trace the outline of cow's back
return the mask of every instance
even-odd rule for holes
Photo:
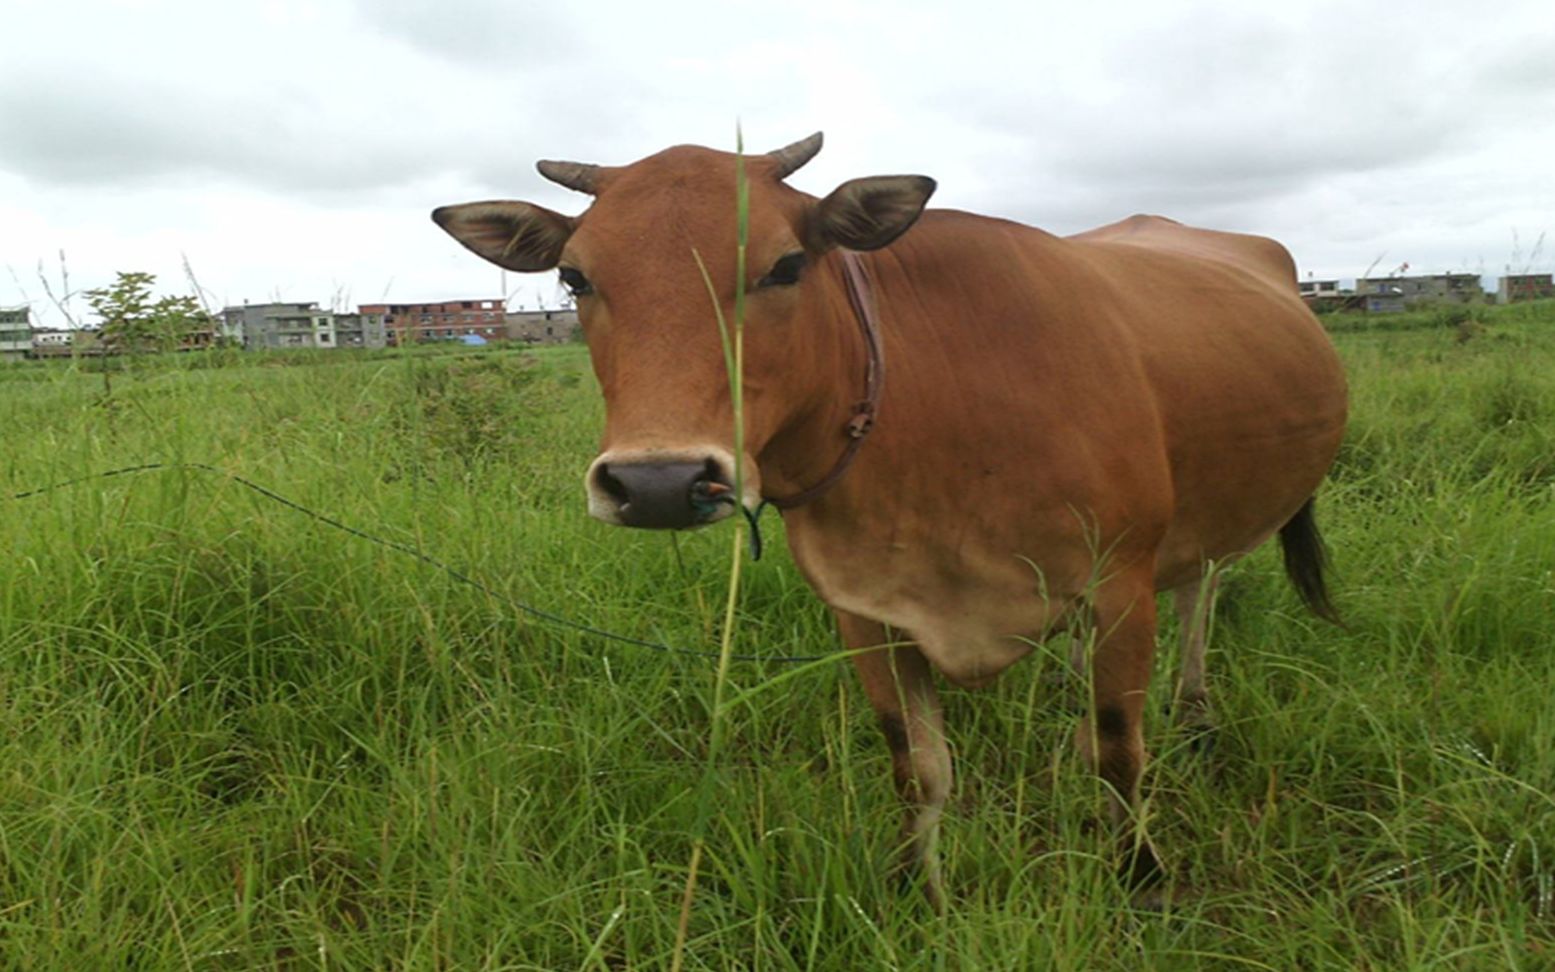
[[[1285,247],[1273,240],[1258,236],[1192,227],[1164,217],[1149,215],[1135,215],[1123,220],[1067,237],[1068,242],[1133,247],[1159,253],[1178,255],[1189,261],[1218,263],[1236,267],[1265,280],[1278,289],[1294,291],[1296,276],[1294,263]]]
[[[1173,472],[1174,517],[1159,558],[1163,588],[1190,578],[1202,558],[1223,558],[1244,552],[1268,538],[1310,496],[1331,464],[1344,429],[1347,393],[1341,366],[1326,333],[1298,297],[1293,261],[1283,246],[1267,238],[1193,228],[1158,217],[1138,216],[1064,240],[1076,259],[1102,281],[1103,303],[1123,322],[1137,343],[1155,392]]]

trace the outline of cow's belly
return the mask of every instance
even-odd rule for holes
[[[1171,466],[1173,512],[1157,554],[1157,587],[1165,591],[1197,579],[1206,560],[1227,561],[1263,544],[1313,495],[1337,453],[1346,420],[1346,386],[1341,365],[1325,334],[1302,307],[1265,306],[1246,294],[1240,306],[1233,297],[1207,333],[1201,324],[1137,326],[1135,331],[1148,359]]]
[[[950,681],[968,688],[983,685],[1031,652],[1032,648],[1066,620],[1081,599],[1092,575],[1089,551],[1069,545],[1049,545],[1043,555],[1030,557],[1010,550],[1008,537],[948,549],[931,543],[900,542],[877,549],[792,528],[788,537],[798,565],[813,589],[830,607],[884,623],[914,641],[932,664]]]
[[[1045,601],[1028,591],[998,592],[988,586],[956,596],[945,590],[937,599],[849,597],[847,593],[826,600],[834,607],[880,620],[911,637],[926,657],[948,680],[965,687],[983,686],[1026,655],[1052,629],[1056,621],[1065,614],[1071,604]]]
[[[1342,396],[1336,417],[1317,419],[1299,433],[1249,435],[1227,441],[1217,450],[1199,446],[1178,456],[1174,471],[1174,513],[1157,553],[1157,589],[1167,591],[1199,579],[1206,561],[1227,563],[1267,542],[1316,491],[1332,463],[1343,434]]]

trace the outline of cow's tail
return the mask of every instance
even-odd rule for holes
[[[1327,565],[1327,553],[1316,523],[1313,498],[1309,498],[1289,521],[1279,531],[1286,573],[1301,598],[1316,615],[1337,625],[1344,626],[1331,600],[1324,577],[1324,571]]]

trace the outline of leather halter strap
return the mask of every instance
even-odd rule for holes
[[[786,497],[764,498],[763,505],[770,505],[782,511],[795,508],[813,501],[831,489],[844,475],[856,457],[873,427],[883,387],[884,363],[879,321],[870,277],[861,257],[854,251],[840,250],[848,296],[863,335],[867,350],[867,367],[865,381],[865,397],[854,406],[853,414],[843,430],[849,439],[846,446],[827,474],[816,483],[796,494]]]

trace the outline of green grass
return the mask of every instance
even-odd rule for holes
[[[945,692],[959,777],[943,840],[952,905],[943,919],[887,879],[897,814],[885,748],[844,661],[806,669],[738,662],[731,670],[723,746],[685,960],[687,969],[1547,969],[1555,963],[1555,312],[1487,310],[1468,339],[1446,325],[1339,335],[1353,384],[1353,430],[1319,505],[1348,631],[1305,616],[1267,549],[1230,572],[1210,654],[1211,686],[1223,730],[1205,762],[1160,717],[1151,721],[1150,828],[1188,894],[1166,915],[1134,913],[1113,878],[1099,789],[1070,747],[1076,717],[1056,642],[984,692]],[[714,661],[646,652],[540,623],[420,562],[325,528],[212,474],[178,470],[89,483],[0,507],[0,969],[657,969],[668,966],[697,822],[696,791],[707,761]],[[722,631],[729,527],[669,537],[606,527],[585,518],[580,485],[603,411],[581,348],[520,352],[242,357],[216,368],[189,357],[143,362],[104,383],[65,364],[0,366],[0,495],[138,461],[204,461],[260,482],[316,509],[458,565],[504,595],[628,634],[716,651]],[[734,651],[814,654],[837,650],[828,618],[797,576],[768,517],[768,558],[745,569]],[[1151,713],[1166,705],[1176,655],[1166,630]]]

